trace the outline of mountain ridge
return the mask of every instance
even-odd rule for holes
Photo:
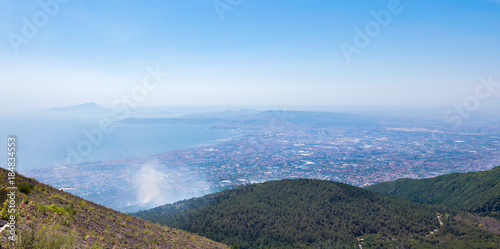
[[[366,189],[387,195],[399,197],[422,204],[433,205],[438,205],[460,210],[494,217],[500,220],[500,165],[489,170],[476,172],[462,173],[455,173],[424,179],[399,179],[394,181],[381,183],[366,187]]]

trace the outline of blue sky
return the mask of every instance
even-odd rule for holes
[[[279,106],[338,105],[450,105],[472,94],[479,83],[478,77],[491,75],[500,82],[500,1],[486,0],[439,1],[425,0],[369,0],[286,0],[243,0],[220,18],[211,0],[155,1],[103,1],[61,0],[52,17],[35,1],[0,1],[0,55],[0,105],[4,108],[36,109],[92,102],[108,107],[118,98],[140,84],[147,73],[146,67],[158,67],[169,72],[169,78],[148,94],[140,106],[246,106],[269,105]],[[368,44],[347,60],[341,48],[342,43],[353,45],[357,28],[364,31],[368,23],[377,22],[371,12],[389,11],[388,4],[399,3],[400,13],[391,13],[391,20],[377,31]],[[23,36],[24,17],[31,23],[38,17],[39,25],[43,20],[43,11],[48,18],[46,24],[42,23],[33,37],[27,38]],[[11,42],[13,34],[24,37],[28,42],[12,46]],[[219,4],[239,3],[238,1],[219,0]],[[500,89],[492,94],[500,96]]]

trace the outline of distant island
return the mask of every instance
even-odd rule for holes
[[[45,110],[48,112],[63,112],[82,113],[94,113],[98,112],[99,113],[103,112],[107,112],[107,109],[104,108],[95,103],[91,102],[87,103],[86,103],[75,105],[64,107],[55,107]]]

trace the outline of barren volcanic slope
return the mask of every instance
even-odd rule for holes
[[[250,185],[160,207],[137,213],[138,217],[199,234],[229,245],[237,244],[241,248],[358,248],[360,244],[365,248],[493,248],[500,243],[500,238],[497,234],[479,229],[473,224],[463,222],[455,218],[458,212],[445,208],[429,207],[402,199],[385,196],[360,188],[330,181],[302,179],[265,182],[261,184]]]
[[[12,243],[7,240],[8,229],[0,233],[1,242],[0,248],[21,248],[25,249],[56,248],[198,248],[228,248],[226,246],[202,237],[185,232],[177,229],[169,228],[148,222],[126,214],[120,213],[100,205],[96,204],[28,178],[18,175],[15,180],[19,190],[16,194],[17,218],[16,223],[20,233],[17,244]],[[8,220],[10,215],[7,211],[7,202],[5,198],[7,193],[7,170],[0,168],[0,200],[4,203],[1,214],[1,220]]]

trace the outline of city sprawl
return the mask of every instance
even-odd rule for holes
[[[170,202],[241,185],[288,178],[306,178],[332,180],[363,187],[377,183],[402,178],[425,178],[453,172],[464,172],[490,169],[500,163],[500,128],[494,118],[486,118],[464,123],[459,129],[451,129],[438,119],[386,116],[369,116],[314,112],[268,111],[259,113],[233,117],[221,115],[212,117],[200,116],[166,119],[130,119],[122,121],[131,124],[158,123],[180,123],[188,125],[204,125],[212,129],[239,131],[241,135],[216,144],[146,156],[109,161],[84,163],[75,165],[61,165],[30,171],[28,175],[98,203],[121,210],[139,209],[145,200],[136,200],[142,180],[139,176],[145,165],[151,165],[148,169],[160,183],[156,188],[170,197],[165,200]]]

